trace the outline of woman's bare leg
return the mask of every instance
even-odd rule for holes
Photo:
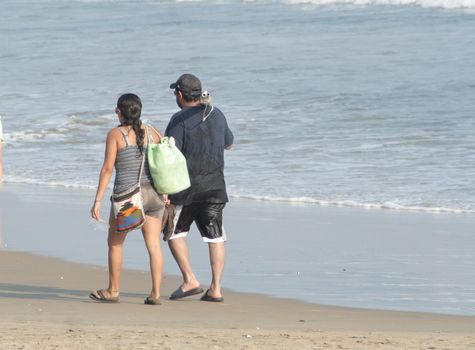
[[[105,295],[108,296],[114,297],[119,295],[120,287],[120,281],[122,265],[123,248],[123,244],[125,240],[127,234],[121,233],[116,232],[116,223],[113,219],[109,222],[108,245],[108,255],[109,277],[109,284],[108,291],[110,295]]]
[[[150,295],[151,298],[156,299],[160,297],[160,288],[163,272],[163,257],[160,245],[160,236],[162,223],[161,219],[149,216],[146,217],[146,222],[142,228],[143,237],[149,254],[152,283],[152,289]]]

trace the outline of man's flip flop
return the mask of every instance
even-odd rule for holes
[[[217,297],[219,298],[213,297],[212,297],[208,294],[209,290],[209,288],[203,295],[200,299],[201,301],[214,302],[223,302],[224,300],[224,298],[222,297]]]
[[[103,293],[107,290],[103,289],[99,289],[101,290],[94,291],[91,293],[90,293],[89,297],[93,300],[106,303],[115,303],[119,302],[119,296],[113,297],[108,297]]]
[[[191,290],[184,292],[180,287],[172,293],[169,298],[171,300],[181,299],[182,298],[198,294],[201,294],[203,291],[204,290],[200,287],[191,289]]]
[[[160,299],[158,298],[155,299],[150,297],[149,295],[144,301],[144,304],[149,305],[161,305]]]

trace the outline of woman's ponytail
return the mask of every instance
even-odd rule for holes
[[[120,111],[124,119],[121,125],[130,125],[134,131],[136,136],[136,142],[142,156],[143,153],[144,139],[145,133],[142,127],[142,123],[140,119],[141,115],[142,105],[140,98],[136,95],[131,93],[127,93],[119,97],[117,104],[117,107]]]
[[[142,123],[140,119],[134,119],[132,125],[132,127],[136,135],[136,142],[142,156],[143,153],[144,147],[144,139],[145,133],[143,128],[142,130]]]

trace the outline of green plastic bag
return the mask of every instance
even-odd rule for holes
[[[155,144],[149,144],[147,148],[147,155],[150,172],[153,180],[154,186],[158,193],[165,194],[175,194],[184,190],[191,186],[185,157],[175,145],[173,137],[163,137],[159,143]]]

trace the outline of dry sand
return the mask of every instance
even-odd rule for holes
[[[147,306],[142,304],[150,284],[148,274],[140,271],[124,271],[120,304],[102,304],[88,300],[90,290],[106,286],[107,271],[101,267],[66,262],[58,259],[17,252],[0,251],[0,349],[364,349],[475,349],[475,317],[454,316],[418,313],[368,310],[324,306],[251,294],[237,293],[225,290],[225,303],[207,303],[199,301],[199,296],[180,301],[168,301],[167,296],[178,286],[179,280],[174,277],[165,277],[162,291],[163,306]]]

